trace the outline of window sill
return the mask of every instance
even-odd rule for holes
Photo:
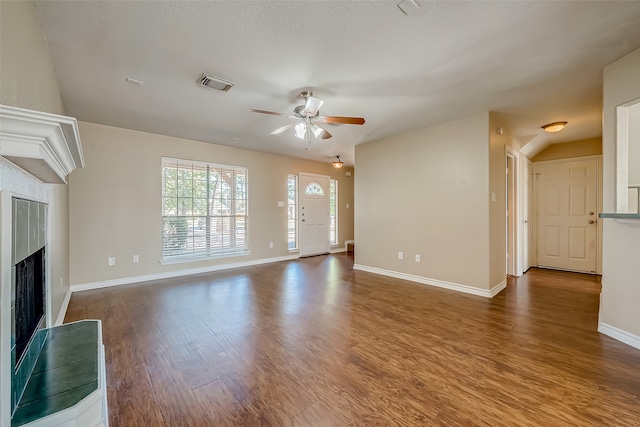
[[[213,260],[245,256],[250,255],[251,251],[247,250],[248,251],[237,252],[225,254],[211,256],[197,257],[192,257],[176,258],[165,260],[164,259],[160,260],[160,265],[171,265],[176,264],[196,262]]]

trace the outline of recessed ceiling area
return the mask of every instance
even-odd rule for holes
[[[523,145],[542,148],[549,144],[601,136],[602,68],[640,46],[640,2],[438,2],[416,1],[409,14],[402,13],[395,1],[261,1],[163,2],[41,1],[36,4],[47,42],[51,50],[67,114],[80,120],[331,163],[337,154],[348,165],[353,165],[354,145],[485,111],[495,111]],[[286,118],[256,114],[247,110],[254,109],[288,112],[300,104],[299,93],[308,89],[325,102],[320,115],[365,117],[365,125],[331,127],[332,139],[314,141],[308,149],[292,132],[275,136],[269,132],[288,123]],[[197,81],[204,71],[236,84],[231,91],[221,92],[198,86]],[[544,133],[542,124],[567,120],[567,128],[555,134]],[[132,76],[144,85],[128,84],[126,79]]]

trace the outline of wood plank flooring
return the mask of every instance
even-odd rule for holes
[[[509,280],[507,289],[491,300],[353,270],[353,258],[345,253],[189,277],[82,292],[73,294],[65,322],[87,318],[102,319],[106,354],[110,427],[153,426],[388,426],[640,426],[640,352],[596,332],[600,284],[596,276],[533,269],[521,278]]]

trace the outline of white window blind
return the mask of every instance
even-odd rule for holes
[[[330,183],[330,236],[330,244],[333,245],[338,243],[338,225],[337,221],[338,217],[338,206],[337,202],[338,198],[338,181],[331,178]]]
[[[247,167],[217,164],[169,158],[162,158],[162,260],[185,260],[235,254],[248,251],[247,236],[247,178],[248,172]]]
[[[288,243],[288,249],[297,249],[297,195],[298,179],[297,175],[288,175],[287,185],[288,197],[288,233],[287,237]]]

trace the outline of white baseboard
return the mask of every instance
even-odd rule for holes
[[[635,348],[640,350],[640,337],[625,331],[602,322],[600,322],[598,326],[598,332],[599,332],[612,338],[622,342]]]
[[[354,264],[354,270],[359,270],[382,275],[415,282],[427,285],[433,286],[484,297],[491,298],[494,296],[506,287],[506,279],[494,287],[490,290],[483,289],[470,286],[423,277],[384,269],[356,264]]]
[[[330,251],[330,253],[338,253],[345,252],[347,251],[347,247],[349,243],[354,243],[354,240],[345,240],[344,243],[344,247],[336,248],[332,248]]]
[[[505,289],[507,285],[507,282],[506,277],[505,279],[493,287],[489,290],[489,298],[493,298],[495,296],[500,292]]]
[[[277,262],[297,259],[300,257],[296,254],[277,257],[260,259],[226,264],[222,264],[204,267],[180,270],[136,276],[74,285],[70,288],[71,292],[77,292],[108,287],[123,285],[156,280],[179,277],[231,269]]]
[[[63,323],[70,300],[72,293],[72,291],[71,286],[67,291],[58,315],[54,326],[58,326],[62,324]]]

